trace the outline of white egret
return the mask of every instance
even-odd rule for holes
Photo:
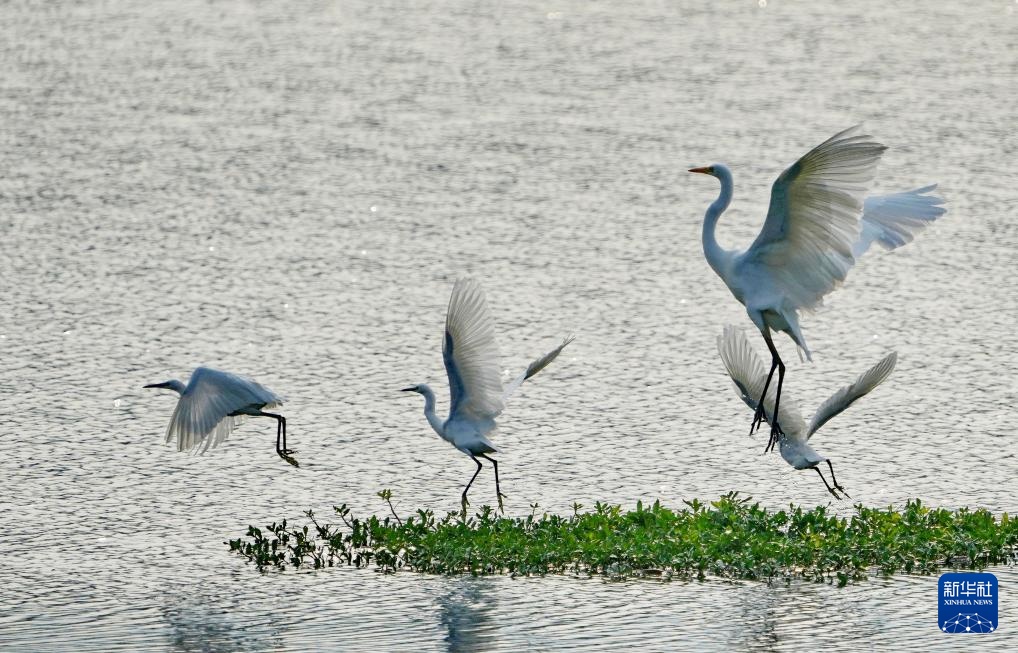
[[[482,468],[481,457],[491,462],[494,469],[499,510],[503,509],[503,495],[500,490],[497,461],[487,455],[498,451],[489,439],[496,428],[495,418],[501,414],[508,399],[522,383],[549,365],[574,338],[569,336],[555,349],[532,362],[525,371],[503,388],[500,376],[499,354],[495,339],[494,322],[480,284],[472,278],[461,278],[455,282],[448,307],[443,349],[443,356],[450,387],[450,408],[448,418],[443,421],[435,412],[436,396],[426,383],[401,389],[422,394],[425,400],[424,414],[435,433],[476,462],[477,469],[462,493],[462,507],[465,515],[468,504],[467,492]]]
[[[187,385],[176,379],[144,386],[144,388],[165,388],[177,392],[180,396],[167,430],[166,441],[176,441],[178,450],[202,453],[221,444],[246,416],[269,417],[277,420],[276,453],[295,467],[299,465],[292,455],[297,452],[286,447],[286,420],[282,415],[263,411],[281,406],[284,400],[254,380],[241,376],[205,367],[198,367],[192,374]]]
[[[776,410],[783,427],[779,440],[780,455],[790,465],[798,470],[812,468],[816,470],[830,493],[840,500],[837,490],[849,496],[836,479],[831,461],[818,453],[809,445],[809,439],[821,426],[882,383],[894,369],[897,357],[895,352],[890,353],[851,384],[842,388],[821,404],[807,426],[793,398],[786,396],[778,409],[776,392],[762,390],[766,385],[767,375],[764,363],[757,355],[743,331],[728,325],[717,339],[718,349],[727,370],[735,385],[737,395],[755,412],[760,398],[766,396],[765,402],[766,414],[773,416]],[[828,484],[818,466],[822,462],[826,462],[830,469],[833,486]]]
[[[718,218],[731,202],[733,190],[732,173],[723,163],[689,170],[717,177],[722,187],[718,198],[706,210],[702,237],[704,253],[712,269],[721,277],[762,334],[773,361],[762,392],[766,391],[777,368],[778,376],[775,408],[779,410],[785,367],[771,338],[771,329],[787,333],[810,361],[812,356],[799,327],[799,311],[817,309],[823,298],[842,282],[858,257],[875,241],[890,250],[911,241],[916,233],[945,212],[942,199],[928,194],[935,185],[895,194],[866,198],[881,155],[886,148],[854,127],[837,134],[810,151],[780,175],[773,185],[768,213],[760,234],[745,252],[721,249],[714,235]],[[764,451],[772,449],[781,431],[780,419],[769,420],[772,434]],[[751,424],[750,434],[767,419],[760,401]]]

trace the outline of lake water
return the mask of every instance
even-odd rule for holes
[[[720,224],[723,244],[745,246],[763,221],[771,181],[787,164],[830,135],[858,121],[888,146],[875,190],[889,192],[938,181],[950,213],[906,249],[870,253],[822,311],[802,320],[816,363],[800,365],[785,337],[778,343],[790,363],[785,390],[808,410],[892,349],[901,359],[889,382],[826,427],[815,442],[856,502],[899,505],[912,496],[936,505],[1017,512],[1018,447],[1014,439],[1018,216],[1014,172],[1018,156],[1018,4],[1009,1],[901,3],[707,2],[177,2],[6,2],[0,5],[0,279],[0,400],[3,412],[0,648],[14,651],[583,650],[1012,649],[1018,646],[1018,571],[1000,566],[1001,630],[977,640],[936,631],[936,576],[875,579],[845,588],[811,584],[428,577],[351,569],[259,574],[223,543],[256,525],[345,502],[361,514],[387,511],[374,493],[388,487],[400,512],[454,510],[474,464],[429,431],[419,398],[397,392],[410,383],[445,384],[440,349],[445,306],[455,277],[468,272],[482,280],[497,319],[504,366],[514,372],[572,331],[578,337],[561,358],[514,397],[497,436],[508,513],[569,510],[573,502],[682,501],[737,490],[771,507],[830,501],[815,473],[794,471],[746,433],[751,415],[733,394],[713,344],[724,323],[751,324],[700,254],[700,221],[717,183],[684,170],[724,160],[735,172],[737,199]],[[221,448],[199,458],[180,454],[162,441],[174,398],[140,386],[187,374],[200,363],[251,375],[288,398],[289,439],[304,466],[288,467],[272,453],[273,423],[251,420]],[[494,500],[493,478],[485,471],[473,489],[475,505]]]

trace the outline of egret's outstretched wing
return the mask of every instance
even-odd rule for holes
[[[877,242],[886,249],[891,250],[911,242],[917,233],[946,212],[943,198],[929,194],[938,186],[934,184],[926,187],[893,194],[869,197],[864,202],[861,233],[853,248],[853,256],[857,259],[867,251],[873,242]]]
[[[178,402],[167,431],[166,442],[176,441],[179,452],[192,450],[202,453],[221,444],[242,420],[242,416],[230,416],[235,412],[252,407],[262,406],[272,408],[282,404],[283,400],[271,391],[251,379],[209,368],[200,367],[194,371],[184,392]]]
[[[454,285],[448,308],[443,354],[449,380],[451,401],[449,421],[463,418],[476,419],[491,419],[500,414],[503,408],[498,349],[495,340],[493,319],[488,309],[483,291],[479,283],[471,278],[461,278]]]
[[[849,407],[854,402],[871,391],[886,379],[893,370],[896,364],[897,356],[896,352],[892,352],[863,374],[853,383],[840,389],[820,406],[812,418],[807,433],[807,440],[824,424],[832,418]]]
[[[767,379],[768,370],[753,348],[743,330],[727,324],[722,334],[717,339],[718,350],[725,366],[736,387],[736,392],[751,409],[755,410]],[[791,438],[800,437],[805,431],[805,423],[801,416],[797,403],[786,391],[782,393],[779,417],[779,424],[786,435]],[[772,379],[765,402],[765,410],[769,419],[773,411],[776,386],[776,379]]]
[[[523,382],[535,375],[556,359],[562,350],[574,340],[574,336],[570,335],[557,347],[543,356],[531,362],[527,369],[507,385],[502,395],[502,400],[504,404],[514,392],[521,386]]]
[[[857,126],[837,134],[809,152],[782,173],[773,185],[767,218],[759,236],[736,263],[748,274],[766,276],[781,287],[788,308],[811,309],[819,305],[823,297],[843,281],[854,262],[852,247],[860,234],[860,218],[864,201],[881,155],[886,148],[867,135],[859,134]]]

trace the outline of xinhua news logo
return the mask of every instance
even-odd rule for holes
[[[939,593],[939,626],[941,631],[947,633],[992,633],[998,628],[998,581],[992,573],[946,573],[940,576],[938,585]]]

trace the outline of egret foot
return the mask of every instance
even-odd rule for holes
[[[766,415],[762,402],[761,402],[756,409],[749,433],[752,436],[759,428],[763,423],[768,421]]]
[[[765,448],[765,453],[771,451],[777,444],[780,437],[784,435],[784,434],[779,425],[775,420],[771,427],[768,444]]]
[[[296,453],[289,450],[284,450],[279,452],[278,453],[280,458],[295,467],[299,467],[300,466],[297,460],[289,454],[292,453]]]
[[[838,494],[836,490],[829,485],[826,480],[822,473],[818,467],[812,467],[815,469],[822,480],[829,493],[837,499],[842,501],[842,497]],[[838,487],[836,481],[835,482],[835,486]]]
[[[498,462],[492,458],[481,452],[478,456],[486,459],[493,464],[495,478],[497,499],[500,513],[504,513],[502,498],[507,496],[501,492],[500,488],[498,466]],[[480,465],[479,460],[477,465]]]

